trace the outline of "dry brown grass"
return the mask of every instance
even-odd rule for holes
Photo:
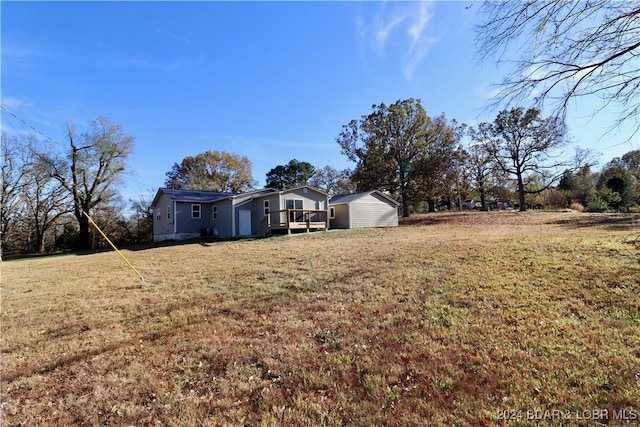
[[[7,261],[2,265],[2,388],[0,407],[3,425],[49,426],[100,425],[216,426],[221,425],[593,425],[586,411],[609,410],[605,424],[618,425],[623,414],[635,424],[640,414],[640,251],[637,246],[638,220],[628,216],[514,212],[420,215],[411,218],[398,228],[322,233],[293,237],[170,246],[124,253],[146,278],[144,286],[113,252]]]

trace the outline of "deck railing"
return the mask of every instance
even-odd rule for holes
[[[308,232],[312,229],[319,229],[328,230],[329,226],[328,221],[328,211],[324,210],[294,209],[284,209],[286,210],[271,211],[260,221],[260,230],[262,235],[271,234],[273,230],[286,230],[289,235],[292,229],[304,229]]]

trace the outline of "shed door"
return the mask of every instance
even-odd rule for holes
[[[251,236],[251,210],[239,210],[239,236]]]

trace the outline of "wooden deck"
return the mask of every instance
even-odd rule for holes
[[[286,210],[271,211],[261,220],[260,225],[261,235],[270,235],[275,231],[286,230],[288,235],[293,230],[306,230],[307,233],[313,230],[328,230],[329,226],[329,218],[328,211],[324,210],[292,209],[284,209]]]

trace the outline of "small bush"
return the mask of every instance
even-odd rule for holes
[[[605,212],[609,210],[609,205],[606,200],[599,195],[596,195],[588,201],[587,208],[588,212]]]
[[[577,202],[573,202],[572,204],[571,202],[570,209],[571,209],[578,212],[582,212],[586,209],[585,208],[581,203]]]
[[[555,209],[562,209],[567,208],[568,205],[566,196],[560,191],[553,189],[548,189],[545,193],[544,197],[544,201],[545,205],[551,207]]]

